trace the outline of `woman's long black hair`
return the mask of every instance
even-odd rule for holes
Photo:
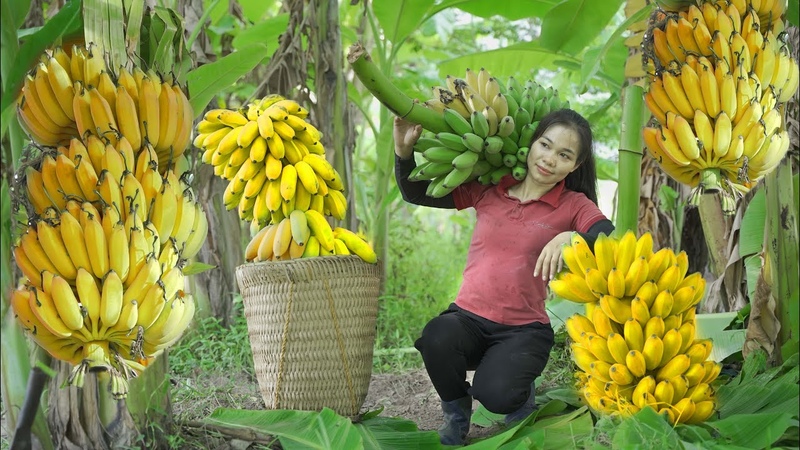
[[[578,134],[580,142],[576,163],[579,167],[565,177],[565,185],[568,189],[585,194],[593,203],[598,204],[597,193],[597,176],[593,150],[593,136],[590,124],[583,116],[571,109],[559,109],[551,112],[542,119],[534,133],[532,142],[536,141],[549,128],[554,125],[563,125],[573,130]]]

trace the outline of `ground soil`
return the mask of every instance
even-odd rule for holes
[[[198,375],[196,379],[175,381],[191,383],[198,391],[214,392],[214,394],[200,398],[186,399],[174,398],[173,410],[180,429],[179,434],[184,443],[194,448],[242,449],[264,448],[279,449],[280,445],[276,443],[255,443],[234,439],[199,428],[197,422],[219,407],[228,407],[242,409],[264,409],[264,403],[259,393],[256,381],[246,374],[240,374],[233,377],[229,374]],[[414,421],[420,430],[436,430],[442,423],[441,411],[438,397],[424,369],[419,369],[398,373],[372,374],[367,395],[362,408],[362,412],[383,409],[380,415],[386,417],[398,417]],[[485,428],[473,425],[468,439],[472,440],[485,437],[498,431],[497,427]],[[227,384],[230,388],[219,389]]]

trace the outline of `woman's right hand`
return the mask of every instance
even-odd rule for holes
[[[395,154],[402,159],[408,159],[413,157],[413,147],[421,135],[422,130],[422,126],[418,124],[415,124],[399,117],[394,118],[393,136],[395,144]]]

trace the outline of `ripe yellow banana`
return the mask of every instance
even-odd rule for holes
[[[336,219],[343,220],[345,219],[347,208],[347,200],[341,190],[330,189],[327,196],[324,199],[326,207],[330,210],[331,216]]]
[[[158,104],[159,134],[157,138],[157,142],[151,142],[156,151],[160,154],[167,152],[171,146],[175,143],[174,139],[179,127],[179,122],[181,119],[179,109],[182,108],[182,101],[177,97],[175,92],[170,84],[165,82],[161,84],[158,96]],[[182,149],[175,149],[181,151]]]
[[[641,377],[645,375],[646,371],[646,361],[644,357],[642,352],[638,350],[631,350],[626,354],[625,361],[625,365],[631,373],[636,377]]]
[[[55,275],[52,280],[49,293],[59,317],[68,328],[73,331],[81,330],[84,326],[84,320],[80,303],[68,281],[61,276]],[[75,336],[80,335],[76,332]]]
[[[70,121],[74,121],[74,114],[72,106],[74,95],[74,89],[71,78],[67,70],[58,60],[55,56],[50,56],[47,60],[46,64],[48,81],[55,96],[59,104],[61,110]],[[61,54],[64,54],[62,50]]]
[[[63,243],[69,243],[69,245],[64,245],[72,263],[76,268],[84,268],[91,271],[91,264],[85,243],[84,232],[78,219],[77,219],[66,210],[61,212],[59,230],[61,234],[61,239]]]
[[[154,79],[149,76],[144,76],[141,80],[139,89],[138,106],[138,116],[141,135],[143,140],[145,140],[155,147],[159,146],[160,128],[160,117],[159,94],[156,85],[160,86],[160,81]]]
[[[591,311],[587,311],[587,315],[591,319],[597,334],[602,337],[607,337],[610,333],[614,332],[618,333],[622,331],[618,324],[610,319],[600,307],[593,307]],[[586,304],[594,306],[597,304],[596,303]]]
[[[20,269],[30,285],[41,288],[42,284],[41,273],[25,253],[21,245],[13,246],[14,261]]]
[[[341,227],[333,228],[333,234],[334,238],[341,240],[352,253],[358,256],[367,263],[373,263],[377,262],[377,255],[368,242],[355,233],[347,229]]]
[[[565,322],[565,327],[573,341],[579,342],[581,333],[584,332],[595,333],[595,329],[593,323],[586,316],[576,313],[569,317]]]
[[[608,294],[608,288],[606,279],[602,275],[599,269],[590,268],[586,273],[585,280],[587,285],[596,298],[598,299],[604,295]],[[565,248],[573,249],[570,246],[565,246]]]
[[[25,178],[28,198],[31,202],[34,208],[36,214],[42,214],[44,210],[53,205],[44,187],[42,173],[30,166],[25,167]]]
[[[46,195],[56,207],[57,209],[62,210],[66,205],[66,194],[60,185],[57,170],[57,165],[56,158],[52,155],[48,153],[43,156],[41,163],[41,172],[44,190]]]
[[[194,219],[191,233],[186,240],[182,255],[183,258],[189,259],[195,256],[205,242],[207,237],[209,224],[207,217],[200,203],[196,202],[194,204]]]
[[[49,332],[58,337],[66,338],[73,336],[73,330],[69,328],[61,317],[59,316],[58,311],[52,297],[43,289],[39,289],[34,287],[30,287],[29,303],[30,308],[34,315]]]
[[[558,296],[571,301],[581,303],[592,303],[598,300],[587,284],[585,279],[579,275],[574,274],[570,272],[562,272],[554,279],[550,281],[549,286],[552,291]]]
[[[85,319],[87,328],[91,334],[95,339],[102,338],[98,335],[99,329],[99,325],[101,298],[101,293],[97,283],[97,279],[93,276],[90,269],[78,268],[75,284],[75,289],[81,304],[86,311],[86,315]]]
[[[664,70],[661,77],[663,83],[664,89],[672,102],[677,109],[680,115],[689,120],[693,119],[694,111],[686,92],[683,87],[679,76],[667,70]]]
[[[59,226],[52,224],[45,220],[41,220],[36,224],[38,240],[42,248],[49,258],[57,270],[54,274],[60,275],[70,281],[74,280],[77,273],[74,263],[70,257],[60,231]]]
[[[265,236],[273,225],[267,225],[256,232],[248,243],[245,250],[245,261],[252,261],[257,260],[258,256],[258,250],[261,243]]]
[[[102,279],[109,269],[109,261],[107,240],[101,223],[100,223],[98,215],[88,214],[83,224],[85,242],[91,265],[92,272],[95,277]]]
[[[615,260],[616,242],[608,236],[603,233],[601,233],[597,238],[594,245],[594,251],[597,268],[601,277],[605,278],[616,264]]]
[[[645,336],[655,335],[660,338],[662,338],[664,334],[666,329],[666,325],[664,319],[660,316],[651,316],[643,328],[643,332]]]
[[[618,324],[624,324],[628,319],[632,317],[631,306],[631,301],[618,298],[611,295],[605,295],[599,299],[599,304],[600,308],[610,319]]]
[[[273,247],[273,255],[282,259],[282,255],[288,251],[292,238],[292,234],[291,219],[287,217],[277,224],[276,234],[274,238]]]
[[[660,337],[652,333],[645,341],[642,352],[645,362],[645,366],[647,371],[655,370],[660,364],[664,349],[663,348],[663,343]]]
[[[690,357],[684,354],[679,354],[674,357],[668,362],[657,370],[655,376],[656,380],[667,380],[683,374],[689,367],[691,363]]]
[[[33,76],[33,87],[35,87],[36,95],[48,117],[61,129],[67,130],[72,127],[74,122],[62,108],[59,99],[54,91],[49,79],[47,66],[42,62],[38,62],[35,73]]]
[[[316,236],[320,243],[320,247],[328,251],[333,251],[333,232],[329,224],[322,214],[315,210],[309,209],[306,213],[308,224],[314,236]]]
[[[607,343],[608,349],[615,361],[620,364],[625,364],[627,354],[630,350],[623,335],[619,333],[610,333],[607,338]],[[624,385],[629,383],[620,383]]]

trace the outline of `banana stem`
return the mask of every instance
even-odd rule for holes
[[[700,172],[700,180],[699,184],[703,190],[704,193],[711,193],[718,192],[721,187],[721,179],[719,169],[705,169]]]
[[[722,197],[723,193],[718,191],[707,192],[700,196],[698,207],[705,240],[708,247],[710,262],[710,268],[715,278],[719,278],[723,274],[727,264],[728,257],[727,246],[728,248],[729,221],[722,207]]]
[[[397,88],[380,70],[373,62],[361,43],[357,42],[350,47],[347,58],[353,69],[355,74],[368,90],[385,106],[396,115],[414,123],[420,124],[427,130],[434,132],[450,131],[450,127],[446,123],[442,114],[427,108],[410,98]]]
[[[616,226],[617,232],[620,236],[629,230],[637,231],[638,225],[639,192],[640,185],[642,152],[643,146],[642,131],[644,124],[643,91],[641,87],[634,85],[628,85],[624,91],[624,99],[622,115],[618,179],[619,192],[617,198],[617,211]]]

